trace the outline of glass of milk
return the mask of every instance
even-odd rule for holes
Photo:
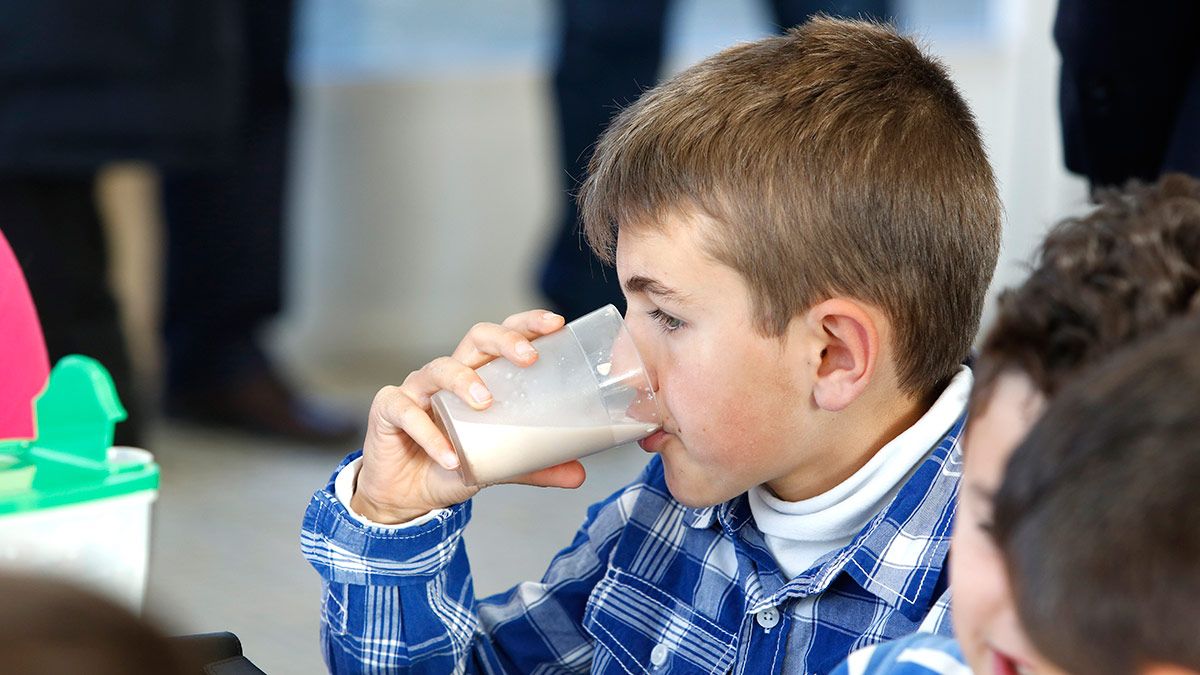
[[[501,358],[476,369],[494,398],[491,407],[476,411],[450,391],[440,391],[432,397],[434,419],[447,434],[458,455],[463,482],[470,485],[490,484],[588,455],[649,436],[661,427],[661,415],[647,372],[618,310],[610,304],[567,324],[563,329],[532,341],[540,356],[533,365],[523,368]]]

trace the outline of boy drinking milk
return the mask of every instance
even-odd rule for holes
[[[858,647],[926,628],[945,632],[946,552],[959,475],[959,443],[972,376],[963,363],[974,335],[1000,243],[1000,210],[994,181],[972,115],[942,66],[887,26],[818,18],[786,34],[724,50],[650,91],[617,117],[599,141],[579,198],[588,242],[615,266],[629,303],[626,319],[663,411],[663,430],[640,442],[654,456],[634,482],[590,509],[573,542],[552,560],[543,578],[490,598],[475,599],[462,534],[475,490],[460,481],[455,452],[430,416],[430,396],[445,388],[480,410],[492,399],[473,369],[497,357],[528,366],[538,358],[530,340],[562,328],[563,318],[536,310],[472,328],[455,351],[379,392],[371,408],[363,451],[349,456],[311,501],[303,522],[302,549],[326,584],[322,630],[327,663],[334,672],[380,672],[823,673]],[[580,463],[568,462],[518,479],[533,485],[575,487],[584,479]]]

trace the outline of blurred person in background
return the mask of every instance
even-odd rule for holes
[[[614,304],[623,312],[626,304],[614,273],[607,271],[583,243],[578,226],[578,212],[572,195],[582,182],[594,142],[616,113],[657,83],[663,58],[666,21],[670,0],[564,0],[561,4],[559,47],[553,82],[554,110],[558,121],[560,178],[563,182],[558,202],[559,221],[540,273],[539,285],[554,310],[571,320],[605,304]],[[770,0],[769,4],[778,30],[805,22],[812,15],[822,12],[837,16],[887,19],[890,0]]]
[[[1195,490],[1200,477],[1200,409],[1195,405],[1200,396],[1200,324],[1190,317],[1132,347],[1072,385],[1049,405],[1042,419],[1015,452],[994,500],[993,537],[1003,552],[1019,616],[1036,648],[1062,672],[1093,675],[1197,675],[1200,671],[1200,645],[1195,638],[1200,609],[1200,507]]]
[[[47,578],[6,573],[0,576],[0,597],[5,599],[0,605],[0,671],[25,675],[174,675],[201,672],[184,652],[173,644],[157,629],[111,601],[63,581]]]
[[[146,0],[0,0],[0,222],[24,269],[41,318],[52,362],[71,352],[94,356],[110,370],[131,418],[117,429],[117,444],[141,445],[143,418],[116,304],[108,284],[108,253],[94,194],[96,172],[111,161],[136,160],[153,163],[161,172],[168,243],[164,319],[167,412],[203,423],[230,426],[312,442],[343,440],[356,430],[354,424],[314,408],[292,392],[259,345],[257,332],[281,307],[282,210],[291,99],[287,76],[293,8],[291,0],[182,0],[168,4]]]
[[[240,43],[241,84],[234,97],[238,122],[232,141],[233,160],[215,167],[175,166],[163,174],[163,207],[169,229],[166,298],[163,321],[167,360],[166,412],[204,424],[228,425],[275,436],[309,442],[344,442],[359,432],[356,422],[305,400],[288,384],[260,345],[258,333],[281,310],[284,208],[292,103],[288,68],[292,43],[294,4],[292,0],[241,0],[241,35],[215,35],[216,40]]]
[[[230,632],[167,637],[155,623],[139,617],[125,607],[94,591],[66,580],[47,576],[4,571],[0,576],[0,657],[0,672],[24,675],[256,675],[264,672],[243,655],[240,639]]]
[[[1200,177],[1200,42],[1196,38],[1196,27],[1200,25],[1200,3],[1175,0],[1153,0],[1133,6],[1117,0],[1059,0],[1053,36],[1061,54],[1060,110],[1066,168],[1087,178],[1093,188],[1124,185],[1131,177],[1151,182],[1166,172],[1177,171]]]

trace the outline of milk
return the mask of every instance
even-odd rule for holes
[[[563,427],[559,426],[534,426],[478,423],[458,421],[453,427],[462,450],[465,479],[476,484],[493,483],[525,473],[589,455],[621,444],[644,438],[658,429],[658,425],[634,422],[608,425]]]

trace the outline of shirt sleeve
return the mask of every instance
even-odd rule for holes
[[[504,593],[477,601],[461,532],[470,518],[470,501],[435,513],[425,522],[390,528],[367,524],[353,517],[334,492],[339,471],[361,455],[360,451],[346,458],[325,487],[313,494],[302,523],[301,546],[303,555],[322,577],[324,593],[320,632],[326,664],[332,673],[386,672],[393,673],[527,673],[541,666],[571,671],[586,670],[592,659],[592,642],[581,622],[593,587],[603,578],[612,549],[628,519],[629,503],[642,483],[641,479],[592,507],[572,543],[555,557],[541,581],[523,583]]]
[[[351,503],[355,489],[357,477],[362,463],[362,455],[342,465],[334,474],[333,483],[333,494],[351,517],[364,525],[382,529],[400,529],[420,525],[442,516],[446,509],[436,509],[409,521],[397,524],[381,524],[370,520],[353,510]]]
[[[868,646],[851,653],[830,675],[971,675],[971,670],[965,663],[957,643],[951,638],[918,633],[904,638]]]

